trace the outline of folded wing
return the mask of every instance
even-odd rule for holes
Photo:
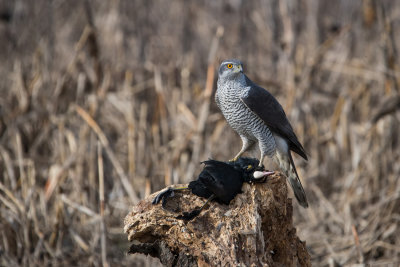
[[[279,135],[288,141],[289,149],[297,153],[306,160],[308,159],[305,151],[294,132],[292,127],[290,124],[282,107],[276,99],[266,90],[256,85],[252,84],[249,86],[251,87],[246,97],[241,98],[244,104],[255,114],[269,127],[272,132]]]

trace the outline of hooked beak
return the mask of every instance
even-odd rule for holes
[[[274,171],[256,171],[253,173],[253,177],[256,179],[260,179],[263,178],[272,174],[274,174]]]

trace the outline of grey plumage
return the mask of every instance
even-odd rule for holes
[[[308,207],[308,204],[305,193],[300,181],[291,154],[292,150],[307,160],[307,156],[304,149],[298,140],[290,124],[282,107],[279,103],[269,92],[252,82],[243,72],[243,64],[238,60],[225,60],[221,65],[219,69],[218,86],[216,94],[216,101],[228,123],[240,136],[243,143],[242,148],[239,153],[235,156],[234,161],[257,142],[261,152],[260,163],[261,166],[265,155],[275,159],[286,176],[295,194],[296,198],[303,207]]]

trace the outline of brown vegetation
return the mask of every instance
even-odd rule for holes
[[[230,159],[240,147],[240,139],[226,124],[213,100],[215,68],[222,59],[234,57],[244,60],[246,72],[254,81],[267,88],[279,99],[310,157],[309,163],[295,159],[310,202],[310,208],[305,210],[294,203],[294,224],[301,240],[305,240],[314,265],[365,263],[379,265],[400,263],[400,116],[397,102],[400,92],[399,80],[400,4],[396,1],[359,0],[355,1],[302,0],[298,1],[256,0],[252,1],[214,0],[193,1],[71,0],[66,1],[16,0],[0,2],[0,151],[0,265],[97,265],[108,262],[111,266],[134,264],[138,266],[157,264],[157,260],[138,255],[125,256],[129,245],[122,231],[122,219],[139,200],[169,184],[186,183],[197,175],[201,167],[199,162],[210,157],[220,160]]]

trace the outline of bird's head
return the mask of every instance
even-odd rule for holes
[[[274,173],[275,172],[266,171],[263,167],[257,166],[259,165],[259,161],[257,159],[244,157],[239,157],[236,161],[230,162],[228,163],[232,166],[238,171],[242,172],[243,174],[244,181],[248,182],[249,181],[260,180]]]
[[[230,59],[222,62],[220,66],[219,71],[218,73],[220,78],[231,79],[235,79],[241,75],[243,74],[243,65],[241,61],[234,59]]]

